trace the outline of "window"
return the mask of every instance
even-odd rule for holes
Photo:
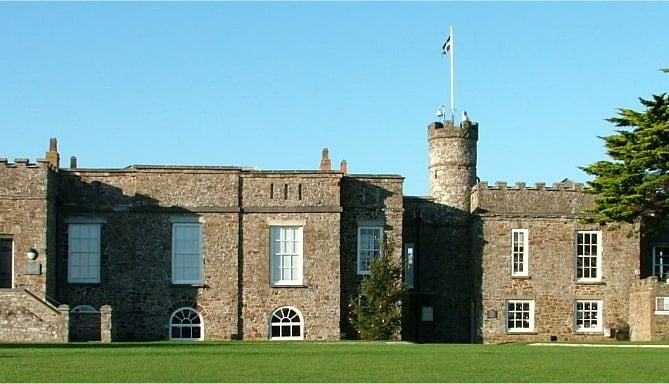
[[[528,253],[529,249],[528,242],[528,229],[512,229],[511,234],[512,241],[511,268],[511,272],[512,276],[528,276]]]
[[[601,281],[601,232],[597,231],[580,231],[576,233],[576,280],[582,282],[596,282]]]
[[[534,332],[534,300],[507,300],[507,332]]]
[[[657,246],[653,248],[653,274],[658,277],[662,280],[666,280],[669,276],[669,247],[665,246]]]
[[[301,285],[303,281],[303,230],[301,226],[270,226],[270,252],[271,274],[271,284],[276,285]]]
[[[13,288],[13,263],[14,265],[13,256],[13,243],[12,239],[8,238],[0,238],[0,288]]]
[[[661,297],[657,296],[659,297],[655,297],[655,314],[668,315],[669,315],[669,297],[663,296],[665,297]]]
[[[101,224],[97,223],[70,223],[68,226],[68,281],[71,283],[100,283],[100,260]]]
[[[201,316],[195,309],[188,307],[183,307],[172,313],[170,320],[170,340],[203,340],[203,324]]]
[[[357,264],[358,274],[369,274],[369,268],[373,260],[380,256],[382,249],[382,227],[369,227],[363,226],[358,228],[358,241]]]
[[[201,223],[173,223],[172,246],[172,282],[175,284],[200,284],[202,279]]]
[[[414,269],[415,271],[414,265],[415,261],[414,250],[414,243],[407,243],[404,245],[404,249],[405,261],[404,259],[405,268],[404,272],[405,276],[405,281],[407,288],[412,289],[414,288]]]
[[[576,332],[602,332],[602,300],[576,300],[576,323],[575,328]]]
[[[270,319],[270,339],[275,340],[302,340],[304,337],[304,324],[301,313],[296,308],[290,307],[281,307],[273,312]]]

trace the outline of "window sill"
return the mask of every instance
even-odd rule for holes
[[[607,284],[603,281],[580,281],[576,280],[575,283],[581,285],[605,285]]]
[[[508,331],[507,329],[506,334],[509,335],[537,335],[538,333],[539,332],[533,331]]]
[[[531,276],[513,275],[511,277],[512,279],[523,280],[528,280],[533,278]]]
[[[202,283],[174,283],[174,282],[170,284],[174,287],[184,287],[203,288],[208,288],[210,287],[206,284]]]
[[[270,284],[270,287],[273,288],[308,288],[308,286],[303,284]]]

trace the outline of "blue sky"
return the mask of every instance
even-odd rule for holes
[[[344,158],[351,173],[399,174],[405,177],[405,195],[428,195],[426,126],[435,119],[436,106],[450,103],[449,57],[440,53],[450,25],[455,28],[455,105],[458,115],[464,110],[479,124],[478,175],[481,180],[551,184],[566,177],[583,183],[590,178],[577,168],[607,157],[599,136],[613,134],[614,127],[604,120],[615,115],[619,107],[639,109],[638,98],[668,91],[669,77],[658,69],[669,67],[669,2],[75,2],[0,2],[0,158],[43,158],[51,136],[58,138],[62,166],[68,166],[70,155],[78,156],[80,168],[120,168],[135,164],[212,165],[256,166],[263,170],[317,169],[322,148],[328,147],[335,169]]]

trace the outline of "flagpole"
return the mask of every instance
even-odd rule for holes
[[[450,57],[450,103],[451,115],[453,124],[455,124],[454,115],[455,117],[455,107],[454,84],[454,30],[451,25],[449,29],[450,42],[451,46]]]

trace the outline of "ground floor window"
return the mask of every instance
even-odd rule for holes
[[[534,300],[507,300],[507,332],[534,332]]]
[[[575,328],[576,332],[602,332],[602,300],[576,300],[576,321]]]
[[[203,340],[203,324],[201,316],[195,309],[188,307],[184,307],[178,309],[172,313],[170,320],[170,340]]]
[[[270,318],[270,339],[275,340],[302,340],[304,337],[304,322],[301,313],[296,308],[290,307],[281,307],[273,312]]]

